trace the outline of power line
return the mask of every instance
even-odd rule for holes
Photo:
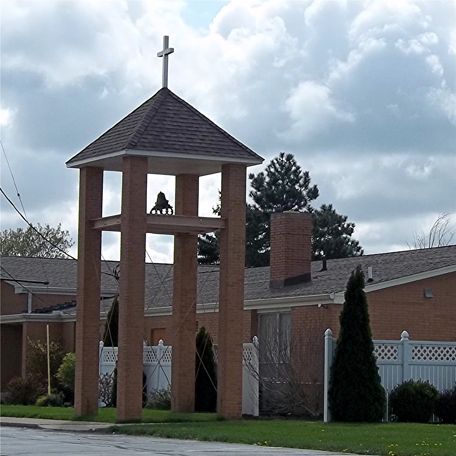
[[[27,215],[25,209],[18,187],[15,180],[13,172],[11,167],[2,141],[0,139],[0,145],[6,160],[7,166],[9,170],[16,192],[18,198],[21,205],[23,211],[25,215]]]
[[[67,252],[61,248],[55,243],[53,242],[41,233],[20,211],[11,199],[7,195],[0,186],[0,191],[9,203],[30,228],[34,231],[45,241],[60,252],[77,262],[77,258]],[[112,273],[102,271],[102,275],[103,274],[115,277],[116,276]],[[103,259],[107,266],[110,271],[109,265],[107,260]]]
[[[41,238],[62,253],[73,260],[78,261],[75,257],[62,249],[56,244],[47,238],[29,222],[25,215],[23,215],[13,202],[0,186],[0,191],[9,203],[30,228],[36,232]],[[168,270],[165,279],[159,274],[156,266],[146,248],[146,253],[154,268],[163,288],[165,289],[169,297],[171,298],[170,294],[165,283],[166,278],[168,275],[170,270]],[[10,278],[22,286],[33,295],[34,294],[18,281],[2,266],[1,268],[7,273]],[[108,273],[102,271],[102,273],[117,278],[116,273]],[[201,365],[206,371],[206,368],[200,356],[200,362],[198,368],[199,369]],[[25,211],[18,191],[18,196],[25,214]],[[110,269],[107,261],[103,257],[103,260],[108,267]],[[183,324],[183,321],[177,330],[179,332]],[[37,296],[40,301],[44,303],[42,299]],[[6,154],[2,145],[3,150],[6,158]],[[191,308],[190,308],[187,311],[187,316]],[[110,334],[110,338],[112,342],[112,337]],[[214,310],[216,305],[214,302]],[[205,284],[208,279],[206,278]],[[215,385],[212,386],[216,389]],[[205,351],[205,346],[203,352]],[[12,176],[14,181],[13,174]]]
[[[12,201],[7,195],[1,187],[0,186],[0,191],[9,203],[15,210],[19,215],[27,224],[30,228],[34,231],[44,240],[59,251],[67,256],[72,259],[77,260],[76,258],[64,250],[47,238],[36,228],[31,224],[28,220],[20,211]]]
[[[9,278],[9,280],[11,280],[15,282],[21,286],[24,289],[35,297],[45,305],[49,305],[41,298],[33,292],[26,286],[22,283],[24,282],[17,279],[2,265],[0,265],[1,270],[7,274]]]

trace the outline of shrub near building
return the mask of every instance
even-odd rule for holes
[[[340,316],[340,331],[331,373],[329,396],[329,404],[333,419],[337,421],[364,422],[371,422],[380,421],[384,415],[385,405],[385,393],[381,383],[373,351],[374,350],[369,321],[367,298],[364,289],[364,274],[359,266],[351,275],[347,284],[343,309]]]
[[[419,422],[424,423],[429,422],[434,411],[436,402],[439,396],[437,389],[432,385],[427,382],[410,380],[399,385],[391,391],[389,401],[391,412],[400,422]]]
[[[444,423],[451,423],[456,424],[456,385],[454,388],[450,390],[445,391],[440,394],[436,402],[435,408],[435,412],[439,419]]]

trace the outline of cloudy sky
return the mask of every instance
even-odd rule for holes
[[[0,113],[1,138],[30,221],[62,225],[77,240],[77,201],[78,171],[64,167],[66,161],[161,87],[161,60],[155,57],[167,33],[176,52],[170,57],[170,88],[266,159],[265,164],[281,151],[292,152],[320,189],[320,196],[314,205],[330,203],[357,225],[355,233],[367,253],[404,249],[416,234],[428,228],[440,213],[456,213],[456,2],[452,0],[389,0],[371,1],[341,0],[162,0],[58,0],[6,0],[2,2],[1,26],[1,90]],[[216,203],[220,179],[219,175],[201,179],[200,214],[209,214]],[[104,215],[119,212],[120,175],[108,172],[105,184]],[[148,250],[155,262],[172,260],[172,237],[148,236]],[[163,189],[172,201],[174,180],[164,176],[149,180],[148,207],[153,205],[157,192]],[[1,229],[25,226],[2,198],[1,203]],[[103,235],[103,255],[113,260],[119,257],[118,234]],[[13,183],[2,152],[1,186],[18,205]]]

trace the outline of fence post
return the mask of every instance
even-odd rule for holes
[[[101,340],[99,343],[99,375],[101,374],[102,356],[102,354],[104,346],[104,342]]]
[[[257,372],[257,375],[253,375],[250,372],[250,377],[254,383],[254,387],[253,389],[254,393],[254,397],[253,416],[259,416],[259,374],[260,376],[259,367],[259,341],[257,336],[254,336],[252,340],[253,345],[252,356],[252,361],[251,361],[254,372]]]
[[[333,335],[332,331],[329,327],[324,334],[324,347],[325,352],[324,357],[324,422],[326,423],[331,421],[328,397],[330,376],[330,372],[333,359]]]
[[[411,370],[410,366],[411,358],[409,333],[404,330],[401,334],[402,356],[402,377],[403,383],[411,379]]]
[[[157,369],[156,367],[157,373],[157,385],[156,389],[157,391],[161,389],[161,384],[160,380],[161,372],[161,366],[162,358],[164,350],[164,343],[163,339],[160,339],[158,343],[157,350]]]
[[[99,367],[98,378],[100,379],[102,372],[102,356],[104,345],[104,344],[103,340],[100,340],[99,343]],[[102,406],[102,402],[100,398],[100,380],[98,383],[98,407],[100,407]]]

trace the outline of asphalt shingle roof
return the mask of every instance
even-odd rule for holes
[[[253,151],[233,137],[193,107],[167,88],[162,88],[153,96],[99,137],[67,162],[67,166],[72,166],[83,160],[99,159],[109,154],[126,150],[154,153],[177,154],[181,157],[197,155],[209,158],[226,159],[241,163],[260,163],[264,160]]]
[[[367,276],[367,267],[372,267],[374,280],[371,284],[378,284],[395,279],[450,266],[456,266],[456,245],[429,249],[412,250],[333,260],[327,260],[327,271],[321,271],[321,261],[312,262],[312,281],[279,289],[270,289],[269,284],[269,267],[245,269],[245,300],[309,296],[344,291],[350,273],[360,264]],[[76,273],[77,265],[75,260],[19,257],[1,257],[1,266],[16,279],[35,281],[49,281],[49,287],[76,289]],[[170,306],[172,301],[173,287],[173,266],[168,264],[146,263],[146,283],[145,308]],[[198,276],[198,303],[209,307],[218,301],[219,270],[217,266],[200,266]],[[102,291],[111,292],[118,288],[112,276],[102,273]],[[102,262],[102,271],[111,272],[118,262]],[[7,280],[11,279],[3,270],[0,278]],[[110,302],[105,303],[109,308]]]

